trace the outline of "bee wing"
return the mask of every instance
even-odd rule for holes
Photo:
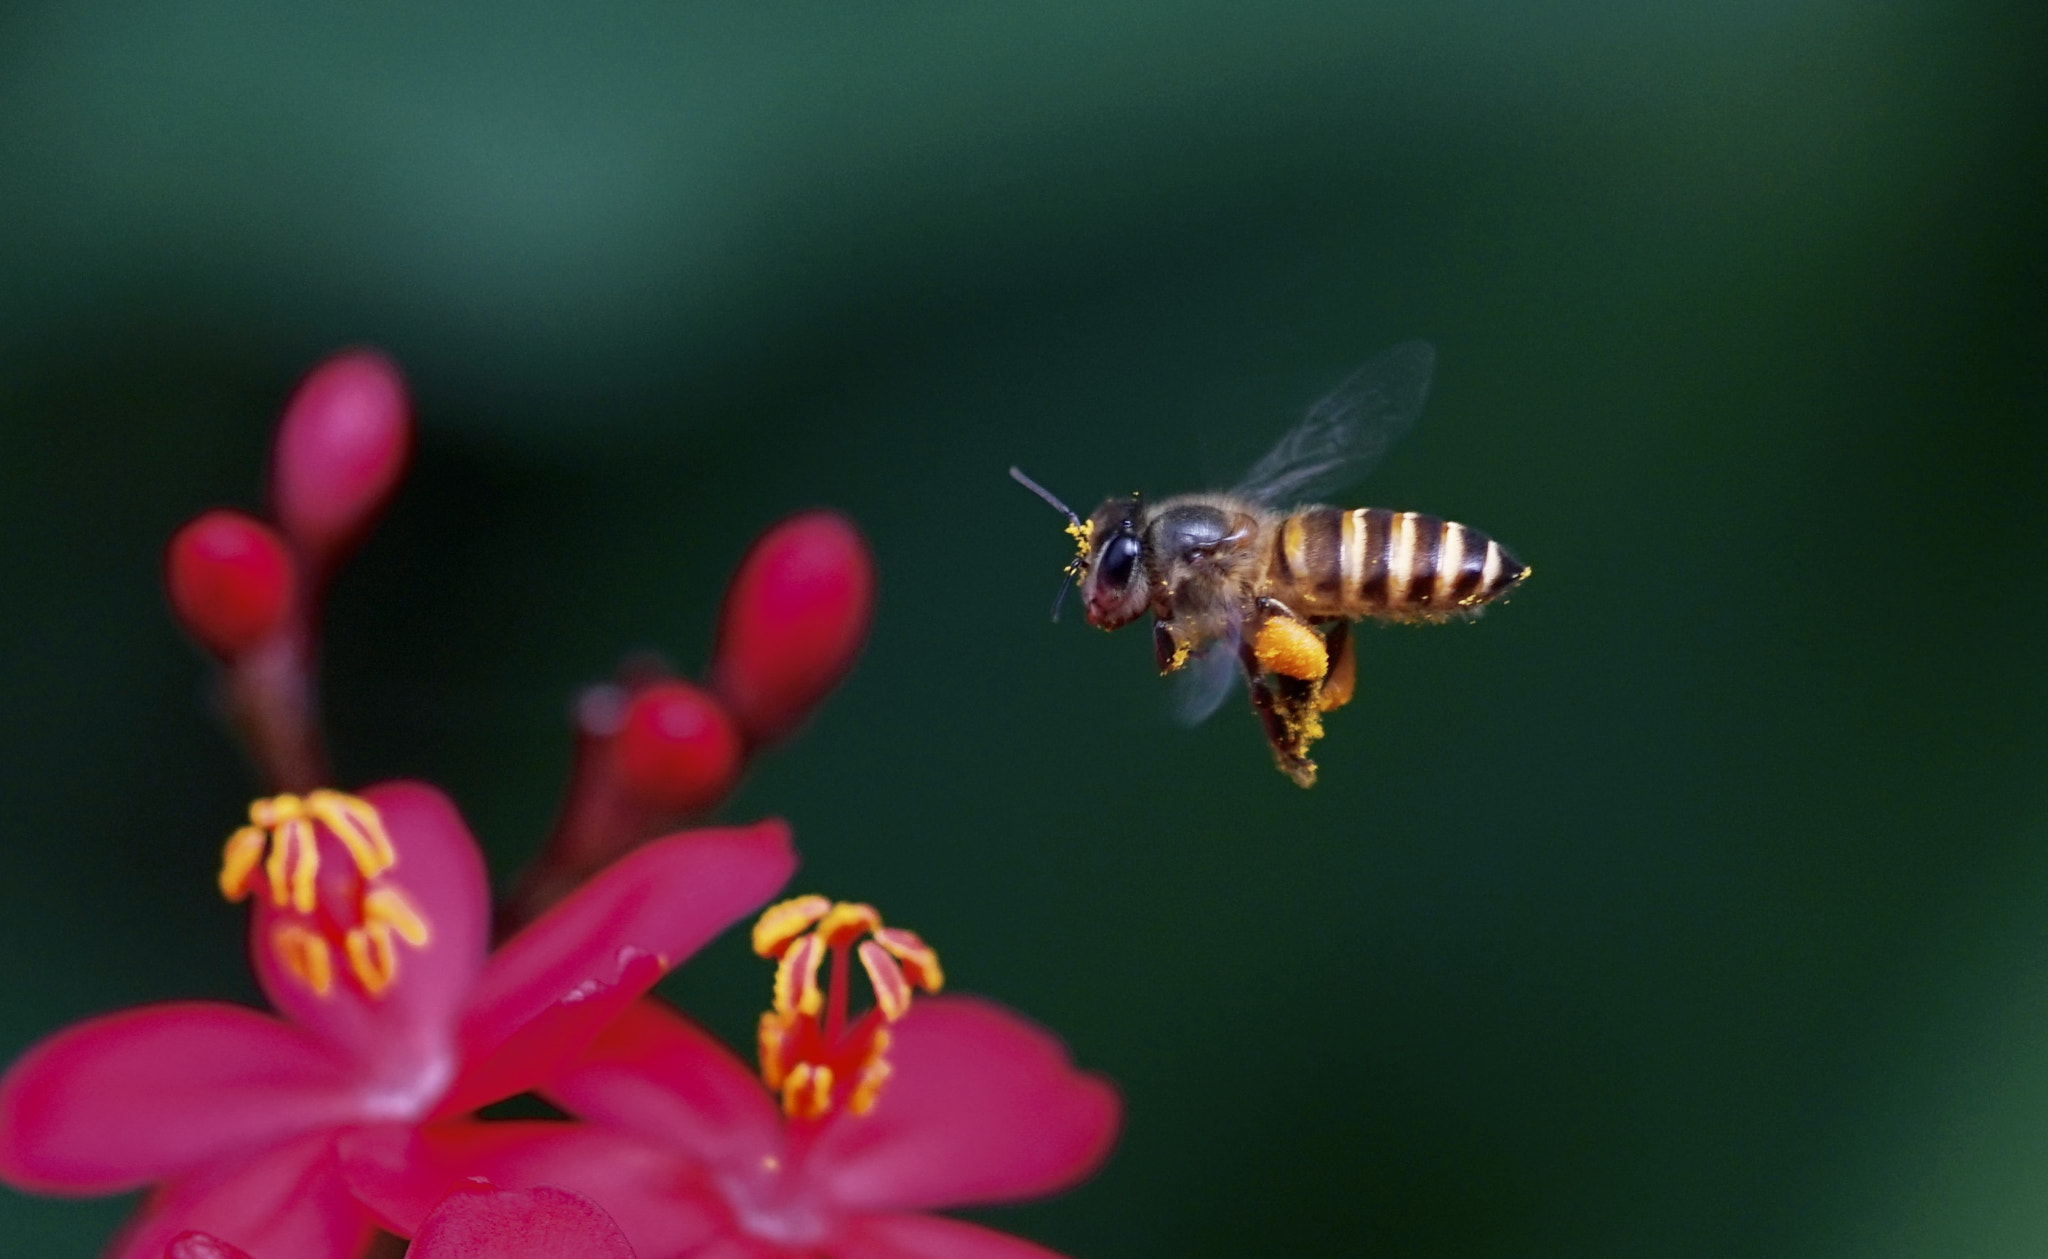
[[[1362,478],[1414,423],[1422,408],[1432,380],[1435,354],[1429,342],[1413,341],[1397,345],[1368,361],[1334,391],[1310,408],[1304,419],[1251,469],[1234,493],[1269,506],[1290,506],[1321,498]]]
[[[1174,676],[1169,711],[1175,723],[1190,727],[1201,724],[1217,711],[1230,696],[1242,672],[1235,641],[1213,643],[1208,649],[1189,660]]]

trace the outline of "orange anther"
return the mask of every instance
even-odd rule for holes
[[[331,954],[328,944],[319,934],[297,924],[282,924],[273,933],[272,946],[279,963],[290,973],[318,996],[326,996],[331,987],[333,975]]]
[[[872,906],[860,903],[841,902],[834,905],[818,924],[817,933],[831,947],[846,947],[862,936],[870,933],[882,925],[880,916]]]
[[[364,927],[348,929],[344,937],[344,947],[352,972],[365,991],[373,997],[381,994],[396,976],[397,961],[390,928],[383,924],[372,924]]]
[[[787,1076],[781,1089],[784,1112],[798,1119],[818,1119],[829,1111],[834,1075],[830,1067],[822,1064],[800,1063]]]
[[[757,1040],[762,1079],[769,1089],[779,1091],[787,1074],[783,1048],[784,1039],[789,1029],[789,1022],[772,1010],[762,1014],[757,1027]]]
[[[249,893],[248,880],[261,860],[268,844],[268,835],[260,828],[252,825],[240,828],[230,836],[223,849],[219,885],[222,895],[231,902],[239,901]]]
[[[323,789],[309,793],[304,802],[308,814],[326,825],[345,846],[363,878],[374,878],[396,863],[396,853],[375,809],[362,800],[334,791]]]
[[[877,1030],[875,1037],[874,1048],[862,1069],[849,1101],[849,1107],[855,1115],[864,1115],[872,1107],[887,1079],[893,1074],[893,1069],[885,1057],[890,1041],[888,1030]]]
[[[798,938],[783,954],[779,961],[774,982],[774,1005],[777,1012],[785,1016],[800,1014],[814,1018],[822,1008],[823,994],[818,981],[818,973],[827,951],[817,934],[807,934]]]
[[[900,966],[888,952],[871,940],[861,942],[856,952],[870,980],[878,1007],[889,1022],[898,1019],[910,1008],[912,990]]]
[[[363,898],[363,911],[366,921],[385,925],[408,944],[416,948],[425,947],[429,941],[429,932],[426,923],[396,887],[384,886],[369,892]]]
[[[790,943],[807,931],[832,908],[828,898],[818,895],[806,895],[784,900],[768,907],[757,920],[752,933],[752,945],[755,952],[762,957],[780,957]]]
[[[914,932],[902,928],[882,927],[873,932],[874,941],[900,961],[910,982],[930,993],[938,993],[944,985],[944,976],[937,954]]]

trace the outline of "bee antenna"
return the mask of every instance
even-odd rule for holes
[[[1064,575],[1051,609],[1051,621],[1058,624],[1065,599],[1075,584],[1076,572],[1073,566],[1069,566]]]
[[[1008,475],[1067,517],[1072,525],[1078,528],[1081,523],[1077,515],[1065,503],[1025,474],[1017,466],[1010,466]]]

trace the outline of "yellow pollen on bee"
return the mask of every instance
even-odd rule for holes
[[[1092,547],[1093,520],[1082,522],[1070,523],[1064,527],[1064,532],[1076,541],[1078,551],[1077,563],[1085,563]]]
[[[1263,669],[1272,673],[1303,680],[1321,679],[1329,670],[1328,651],[1321,637],[1309,626],[1283,616],[1272,616],[1262,624],[1253,643],[1254,654]]]

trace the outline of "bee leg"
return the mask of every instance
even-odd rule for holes
[[[1239,645],[1240,661],[1254,708],[1260,717],[1279,769],[1298,785],[1307,788],[1315,783],[1317,766],[1306,754],[1309,745],[1322,734],[1319,716],[1313,704],[1312,684],[1274,674],[1270,684],[1253,645],[1248,642]]]
[[[1190,656],[1192,645],[1168,620],[1155,620],[1153,639],[1156,664],[1161,675],[1173,673],[1185,665]]]
[[[1348,623],[1340,620],[1329,625],[1324,637],[1330,660],[1329,670],[1322,680],[1317,702],[1319,711],[1327,712],[1343,706],[1353,698],[1356,678],[1355,645]]]

